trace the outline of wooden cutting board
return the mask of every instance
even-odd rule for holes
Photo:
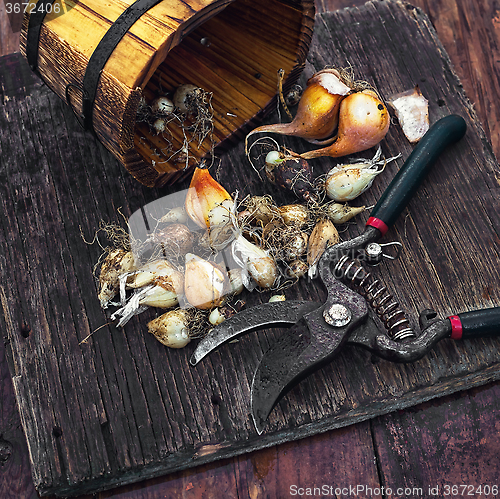
[[[89,244],[101,222],[124,224],[124,219],[148,203],[173,191],[146,189],[133,180],[95,139],[82,131],[70,109],[36,79],[19,58],[6,57],[0,61],[1,105],[0,112],[1,217],[2,327],[8,337],[10,370],[29,449],[35,485],[40,494],[79,495],[156,476],[343,426],[500,378],[500,339],[490,338],[456,343],[445,339],[421,361],[403,366],[380,360],[360,348],[349,347],[332,363],[305,380],[286,396],[271,415],[267,430],[259,437],[251,424],[249,402],[251,377],[258,361],[279,330],[255,333],[220,349],[194,369],[187,362],[197,342],[193,342],[182,350],[169,350],[147,334],[145,323],[155,315],[153,310],[135,318],[123,329],[114,328],[98,304],[93,268],[102,252],[98,244]],[[324,66],[351,67],[355,77],[372,83],[384,98],[417,85],[430,102],[431,123],[452,112],[464,116],[469,127],[465,138],[447,152],[440,160],[386,239],[404,243],[401,259],[378,266],[375,272],[414,319],[423,308],[434,308],[441,317],[476,308],[499,306],[500,170],[476,116],[426,15],[404,2],[378,1],[356,8],[318,15],[305,78]],[[217,173],[227,190],[247,194],[273,194],[279,204],[294,201],[258,177],[245,159],[242,143],[219,156]],[[401,161],[391,163],[359,201],[369,206],[374,204],[412,149],[395,120],[382,147],[387,157],[402,153]],[[287,298],[320,299],[325,296],[319,284],[306,280],[286,291]],[[344,239],[357,235],[365,223],[368,211],[341,232]],[[333,160],[315,160],[315,176],[328,171]],[[300,141],[286,139],[285,144],[298,152],[307,146]],[[250,301],[266,301],[268,294],[251,295]]]

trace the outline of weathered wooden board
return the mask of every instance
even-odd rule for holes
[[[101,221],[119,223],[149,202],[171,192],[166,190],[147,190],[132,179],[100,144],[82,131],[67,106],[45,88],[31,81],[22,68],[9,62],[1,77],[0,145],[1,211],[2,328],[7,332],[11,351],[9,366],[28,443],[35,485],[42,494],[80,494],[182,469],[346,425],[439,396],[500,378],[499,340],[490,338],[458,343],[444,341],[424,359],[412,365],[393,365],[356,348],[347,348],[337,360],[303,382],[286,397],[271,416],[268,430],[258,437],[249,418],[249,390],[252,371],[277,330],[252,335],[215,353],[195,369],[187,363],[195,344],[179,351],[166,349],[145,333],[145,324],[154,312],[135,318],[122,331],[109,324],[97,301],[93,269],[101,251],[97,244],[88,245]],[[374,83],[383,97],[418,84],[430,102],[431,122],[450,113],[462,114],[470,127],[464,140],[443,156],[389,236],[405,244],[400,260],[377,267],[376,272],[414,318],[422,308],[434,307],[442,316],[467,310],[499,305],[499,169],[472,109],[426,16],[406,4],[385,1],[318,16],[306,76],[325,65],[352,66],[355,77]],[[280,203],[292,200],[260,180],[246,162],[242,144],[221,156],[217,169],[228,191],[240,190],[240,195],[272,193]],[[384,154],[408,156],[412,149],[395,123],[383,145]],[[372,206],[403,161],[391,164],[360,201]],[[321,298],[324,292],[315,282],[304,282],[286,291],[288,298]],[[366,219],[362,216],[341,235],[345,238],[358,234]],[[332,161],[318,160],[313,165],[318,176],[330,166]],[[305,148],[302,142],[289,140],[285,143],[296,150]],[[91,340],[81,343],[94,330]],[[264,294],[251,298],[267,300]]]
[[[498,496],[498,484],[500,477],[497,455],[498,443],[498,410],[494,393],[498,396],[498,385],[493,385],[488,388],[481,387],[422,404],[418,410],[414,409],[384,416],[384,425],[373,424],[374,441],[379,453],[381,462],[388,463],[383,467],[384,483],[391,484],[394,490],[391,496],[399,499],[405,497],[446,497],[450,492],[463,491],[464,495],[470,494],[479,497]],[[408,489],[413,490],[412,494],[397,493],[396,486],[401,490]],[[433,494],[429,494],[429,488],[433,488]],[[461,459],[455,459],[460,453]],[[479,447],[475,442],[482,442]],[[435,470],[440,469],[439,476]]]

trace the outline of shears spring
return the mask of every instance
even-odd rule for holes
[[[365,298],[385,326],[389,338],[398,341],[408,338],[415,338],[416,334],[410,325],[405,313],[384,284],[379,280],[373,278],[372,274],[365,269],[359,260],[343,255],[333,268],[333,275],[351,287],[352,286],[359,294]]]

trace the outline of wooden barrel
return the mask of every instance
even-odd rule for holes
[[[274,106],[279,70],[284,70],[284,90],[295,82],[303,67],[311,39],[314,20],[314,0],[128,0],[32,0],[26,11],[21,36],[21,50],[31,66],[54,92],[70,105],[85,127],[91,131],[137,180],[148,186],[163,186],[184,177],[194,165],[230,139],[240,138]],[[209,114],[206,137],[193,130],[197,119],[174,112],[171,119],[164,120],[165,130],[161,131],[152,126],[151,102],[160,95],[171,96],[182,84],[191,84],[202,89]]]

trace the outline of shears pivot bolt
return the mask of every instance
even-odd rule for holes
[[[383,256],[383,252],[382,247],[380,244],[374,242],[368,244],[365,248],[365,253],[367,260],[367,264],[378,264],[381,260]]]
[[[351,321],[352,317],[352,313],[348,308],[343,305],[339,303],[334,303],[329,308],[325,308],[323,315],[325,322],[330,325],[334,327],[342,327],[346,325]]]

